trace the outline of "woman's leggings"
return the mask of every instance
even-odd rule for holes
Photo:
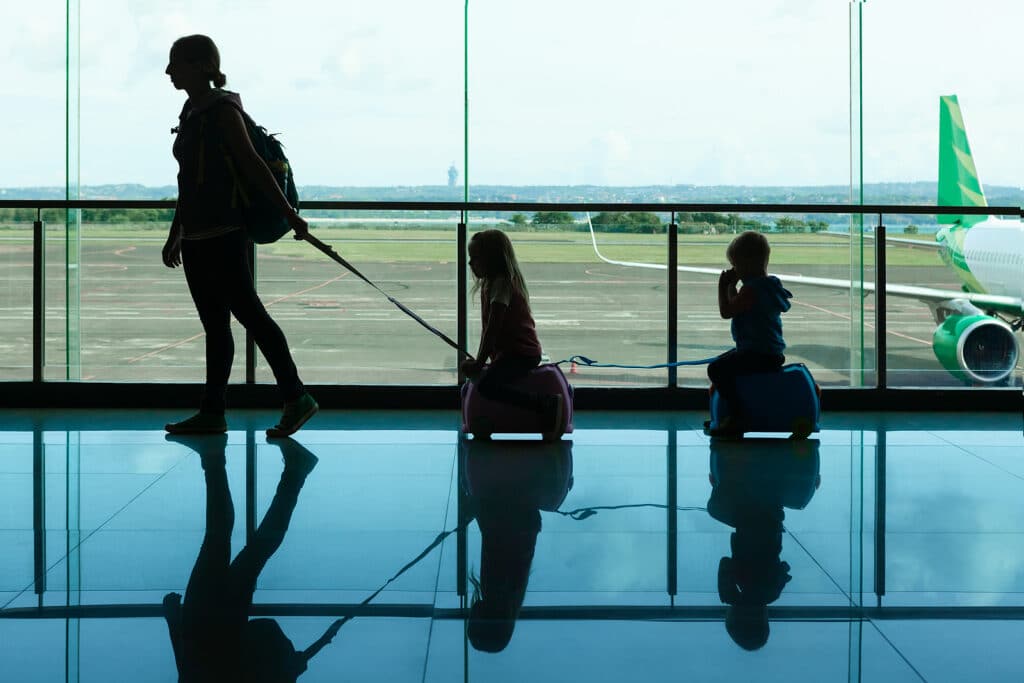
[[[305,392],[282,330],[269,315],[256,292],[247,257],[247,238],[244,230],[240,229],[217,237],[199,240],[183,240],[182,251],[186,280],[206,336],[206,382],[201,411],[213,413],[223,413],[226,405],[225,395],[234,355],[234,347],[230,324],[232,314],[251,335],[269,364],[285,401],[295,400]]]

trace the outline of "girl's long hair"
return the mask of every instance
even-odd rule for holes
[[[513,292],[521,295],[529,304],[529,293],[517,261],[511,242],[508,237],[503,231],[496,229],[488,229],[474,234],[470,241],[471,245],[476,245],[485,263],[485,276],[477,278],[474,273],[474,284],[471,292],[475,294],[482,288],[486,291],[490,280],[495,277],[506,277]]]

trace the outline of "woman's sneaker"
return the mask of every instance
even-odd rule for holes
[[[277,425],[266,430],[267,438],[280,438],[289,436],[299,430],[318,410],[318,405],[309,393],[305,393],[297,399],[285,403],[282,416]]]
[[[165,424],[165,431],[171,434],[221,434],[227,432],[227,424],[223,414],[217,414],[200,412],[179,422]]]
[[[300,443],[290,438],[285,438],[274,442],[281,450],[285,471],[294,473],[304,480],[318,463],[318,458]]]

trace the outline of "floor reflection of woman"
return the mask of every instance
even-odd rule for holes
[[[274,619],[249,620],[249,613],[259,574],[283,541],[302,486],[317,462],[314,455],[292,439],[273,441],[281,449],[284,467],[272,501],[252,538],[232,561],[231,556],[231,537],[235,517],[225,466],[226,435],[208,436],[167,436],[168,440],[185,444],[199,454],[206,483],[206,531],[183,598],[179,593],[169,593],[164,598],[163,605],[180,682],[271,681],[292,681],[305,671],[310,658],[329,641],[323,639],[305,651],[297,651]]]

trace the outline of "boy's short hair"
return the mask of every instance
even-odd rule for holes
[[[767,239],[763,234],[753,231],[744,231],[732,241],[727,249],[727,257],[731,264],[743,263],[767,267],[770,254],[770,247]]]

